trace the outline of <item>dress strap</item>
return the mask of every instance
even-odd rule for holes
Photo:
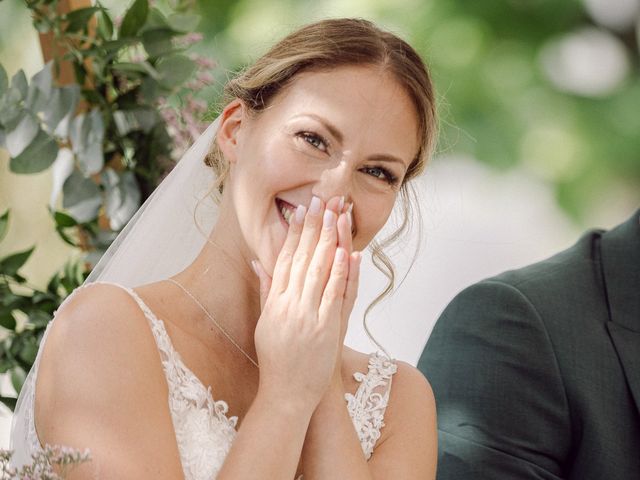
[[[397,366],[395,361],[378,352],[374,352],[369,357],[368,370],[366,374],[359,372],[354,373],[354,377],[360,384],[355,394],[346,393],[347,406],[367,460],[371,457],[376,443],[381,436],[380,431],[384,425],[384,414],[388,404],[393,374],[397,372]]]

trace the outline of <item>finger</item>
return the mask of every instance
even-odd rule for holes
[[[346,333],[347,325],[357,297],[362,256],[361,252],[355,252],[351,253],[349,260],[349,268],[345,292],[344,300],[342,305],[341,318],[343,322],[343,338]]]
[[[291,219],[286,239],[276,261],[273,274],[272,282],[273,290],[281,293],[285,291],[289,282],[291,267],[294,255],[298,247],[305,219],[306,209],[303,205],[299,205]]]
[[[318,197],[314,196],[309,206],[304,222],[297,247],[292,255],[288,285],[294,295],[300,295],[302,291],[305,276],[319,237],[322,226],[322,221],[324,206],[322,200]]]
[[[323,224],[319,239],[304,279],[304,283],[301,294],[301,298],[304,303],[314,308],[318,307],[331,270],[337,244],[336,212],[326,209],[323,216]]]
[[[338,238],[338,245],[346,250],[349,255],[352,253],[352,240],[351,227],[348,215],[343,213],[339,217],[337,222]]]
[[[349,264],[347,252],[340,247],[336,249],[329,279],[323,293],[321,303],[319,309],[319,318],[321,322],[339,322],[342,308],[347,280]]]
[[[259,279],[260,289],[260,302],[261,310],[263,309],[268,297],[271,288],[272,280],[270,276],[266,272],[258,260],[253,260],[251,263],[254,270]]]

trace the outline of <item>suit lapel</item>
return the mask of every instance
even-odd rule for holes
[[[610,315],[610,321],[607,326],[624,371],[631,393],[640,412],[640,210],[626,222],[602,236],[601,243],[601,261]]]

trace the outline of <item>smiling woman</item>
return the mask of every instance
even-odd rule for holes
[[[293,478],[434,478],[437,447],[435,407],[429,384],[415,368],[376,352],[366,355],[343,346],[348,320],[357,294],[361,250],[372,244],[399,199],[406,199],[407,182],[422,171],[432,146],[435,128],[434,97],[427,69],[412,48],[402,40],[364,20],[338,19],[311,24],[285,38],[228,86],[224,110],[132,220],[83,287],[72,294],[60,308],[45,335],[33,369],[23,389],[14,420],[13,445],[25,460],[47,443],[92,449],[93,463],[78,468],[70,478],[125,478],[190,479]],[[203,202],[184,202],[198,196],[202,182],[213,184],[206,199],[216,198],[209,225],[198,245],[196,210]]]

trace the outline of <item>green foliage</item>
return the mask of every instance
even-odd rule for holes
[[[91,267],[173,164],[170,157],[177,143],[167,130],[178,131],[175,124],[169,124],[160,110],[170,108],[168,99],[186,90],[196,71],[196,62],[184,52],[194,41],[184,39],[200,19],[186,10],[187,4],[178,3],[174,11],[166,15],[145,0],[135,0],[125,13],[118,29],[109,13],[100,3],[63,14],[57,13],[58,0],[31,0],[25,3],[31,11],[35,28],[41,32],[52,32],[55,42],[67,53],[48,63],[29,80],[21,69],[10,79],[0,64],[0,144],[10,155],[9,167],[13,173],[26,174],[41,172],[53,166],[53,193],[62,195],[62,211],[53,202],[48,207],[56,231],[66,243],[87,252],[85,259],[69,261],[50,280],[45,290],[30,285],[22,271],[36,247],[13,253],[0,259],[0,374],[8,374],[14,388],[19,393],[36,356],[45,329],[62,301],[86,279]],[[77,83],[60,87],[56,81],[62,62],[70,62]],[[10,216],[8,209],[0,217],[0,242],[6,237]],[[0,397],[0,401],[10,408],[15,408],[16,397]]]
[[[0,345],[0,374],[8,373],[15,391],[19,393],[26,377],[35,359],[40,341],[49,322],[65,297],[84,281],[88,273],[84,262],[70,261],[49,280],[46,290],[42,290],[30,285],[20,271],[34,252],[35,246],[27,250],[9,255],[0,259],[0,331],[4,332]],[[0,218],[0,240],[5,237],[8,227],[9,209]],[[16,402],[16,397],[0,397],[0,401],[13,410]],[[59,214],[59,223],[67,227],[72,226],[73,220],[63,214]]]
[[[108,10],[100,3],[63,14],[56,13],[58,0],[32,0],[27,3],[38,31],[53,33],[55,41],[67,53],[46,65],[28,81],[22,69],[9,80],[4,68],[0,65],[0,146],[9,151],[11,172],[22,174],[38,173],[49,168],[58,160],[54,172],[54,191],[62,191],[64,214],[75,222],[73,227],[57,225],[56,229],[64,241],[95,252],[94,257],[108,246],[108,240],[125,223],[172,165],[171,157],[175,147],[173,139],[167,132],[167,123],[158,111],[160,105],[169,105],[166,98],[180,91],[194,76],[197,64],[183,52],[191,44],[182,40],[198,23],[199,17],[188,12],[185,5],[178,3],[175,10],[166,14],[144,0],[135,0],[126,11],[118,29],[114,28],[114,22]],[[55,79],[62,62],[70,62],[76,79],[75,85],[58,86]],[[74,241],[72,228],[77,229],[81,242]]]

